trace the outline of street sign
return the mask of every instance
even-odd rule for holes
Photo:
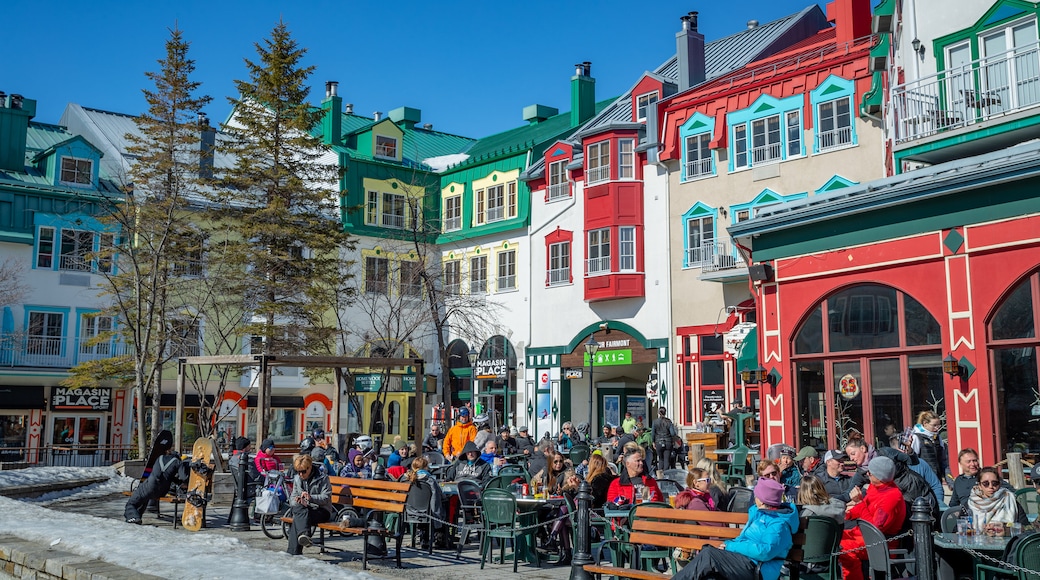
[[[595,355],[595,366],[611,366],[628,365],[632,363],[632,349],[618,349],[620,350],[600,351]],[[589,365],[589,354],[585,353],[583,357],[583,361],[585,365]]]

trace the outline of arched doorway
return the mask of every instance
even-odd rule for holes
[[[840,447],[851,436],[860,435],[875,445],[887,445],[890,436],[911,425],[917,412],[931,408],[945,418],[945,399],[942,369],[941,328],[936,319],[915,298],[893,288],[876,284],[861,284],[838,291],[819,303],[808,315],[794,336],[792,354],[798,439],[797,446],[810,445],[819,449]]]
[[[1034,272],[1015,286],[999,305],[987,325],[987,337],[993,371],[994,410],[999,450],[1032,453],[1040,452],[1040,372],[1038,350],[1040,346],[1040,272]]]

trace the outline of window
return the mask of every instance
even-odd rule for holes
[[[548,283],[550,286],[570,283],[570,242],[553,243],[549,247],[549,272]]]
[[[645,94],[637,97],[637,103],[636,120],[641,122],[646,120],[648,110],[652,105],[658,101],[658,94],[656,91],[651,93]]]
[[[200,344],[201,336],[199,321],[196,319],[175,318],[170,320],[170,352],[172,357],[176,357],[199,356],[201,352]]]
[[[734,223],[739,223],[750,219],[750,210],[745,209],[734,212]]]
[[[404,195],[389,193],[383,193],[382,198],[382,226],[401,229],[405,227],[405,215],[406,201]]]
[[[487,188],[487,222],[499,221],[504,219],[505,200],[504,197],[504,185],[497,185]]]
[[[591,184],[609,180],[609,166],[610,158],[608,141],[589,145],[586,164],[588,173],[587,182]]]
[[[103,233],[99,235],[99,242],[97,262],[98,272],[111,273],[114,271],[114,266],[115,238],[113,234],[107,233]]]
[[[610,231],[608,227],[603,229],[593,230],[588,232],[588,250],[587,271],[588,275],[596,275],[610,272]]]
[[[470,259],[470,291],[472,294],[487,293],[487,256],[477,256]]]
[[[486,213],[485,209],[486,205],[486,190],[482,189],[476,191],[475,195],[476,201],[475,222],[477,225],[486,223]]]
[[[420,296],[422,287],[419,262],[413,261],[403,260],[399,263],[400,291],[403,296],[416,297]]]
[[[752,134],[752,163],[756,164],[780,159],[782,155],[780,123],[780,115],[776,115],[757,120],[751,122]]]
[[[367,194],[366,204],[365,223],[368,225],[378,225],[379,205],[379,193],[375,191],[368,191]]]
[[[490,223],[517,216],[517,185],[515,180],[505,184],[495,185],[476,191],[476,224]]]
[[[549,185],[548,200],[551,201],[566,198],[571,195],[570,183],[568,179],[566,168],[568,160],[561,160],[549,164]]]
[[[733,128],[734,136],[734,159],[736,167],[748,167],[747,139],[746,130],[746,125],[738,125]]]
[[[498,291],[511,290],[516,289],[516,255],[515,250],[509,250],[498,253],[498,274],[497,287]]]
[[[397,146],[398,142],[396,138],[381,135],[377,135],[376,139],[375,156],[391,158],[397,159]]]
[[[786,112],[787,148],[787,156],[790,157],[801,155],[801,125],[799,119],[799,113],[796,111]]]
[[[40,227],[39,232],[36,265],[37,268],[44,268],[48,269],[53,268],[54,249],[55,241],[55,228],[51,227]]]
[[[687,267],[698,267],[710,263],[714,250],[714,216],[705,216],[688,219],[686,223],[687,227]]]
[[[444,231],[452,231],[461,229],[462,205],[462,195],[458,195],[446,198],[445,202],[444,219]]]
[[[841,147],[852,143],[852,137],[850,107],[850,100],[847,96],[839,99],[818,104],[818,149],[822,151],[833,148]]]
[[[64,184],[75,185],[92,185],[92,168],[93,164],[92,160],[67,157],[61,157],[60,182]]]
[[[444,263],[443,286],[445,294],[457,294],[460,292],[461,280],[461,262],[458,260],[452,260]]]
[[[636,270],[635,251],[635,226],[621,226],[618,231],[619,245],[619,271],[624,272],[632,272]]]
[[[517,217],[517,183],[514,181],[507,183],[507,210],[509,219]]]
[[[368,256],[365,262],[365,291],[371,293],[387,294],[388,289],[388,262],[387,258]]]
[[[60,356],[62,350],[62,343],[64,328],[64,314],[57,312],[30,312],[28,334],[26,346],[26,355]]]
[[[634,141],[631,139],[621,139],[618,141],[619,157],[619,179],[634,179]]]
[[[93,249],[94,233],[89,231],[64,229],[61,232],[61,242],[59,268],[63,270],[84,271],[90,271],[91,267],[87,256]]]
[[[107,356],[111,353],[111,338],[97,339],[110,333],[113,328],[113,320],[111,316],[104,316],[92,314],[85,314],[81,316],[79,354]]]
[[[173,264],[173,276],[201,276],[203,273],[204,257],[203,250],[203,242],[200,237],[188,235],[184,236],[176,240],[172,246],[174,263]]]
[[[712,170],[711,161],[711,152],[709,148],[710,140],[710,133],[705,133],[698,135],[690,136],[686,138],[686,156],[685,179],[711,174]]]

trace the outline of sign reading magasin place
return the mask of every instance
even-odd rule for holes
[[[53,387],[51,391],[51,410],[74,410],[111,411],[111,388],[77,388]]]
[[[506,358],[497,358],[495,359],[481,359],[476,361],[474,368],[474,374],[476,379],[489,380],[506,379],[508,375],[508,362]]]

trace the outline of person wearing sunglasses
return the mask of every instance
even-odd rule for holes
[[[976,528],[982,530],[991,535],[998,535],[1003,533],[1003,529],[1007,524],[1020,523],[1025,527],[1029,525],[1028,517],[1025,509],[1017,502],[1013,491],[1005,487],[1000,473],[995,467],[985,467],[979,471],[977,484],[972,490],[966,503],[962,508],[962,513],[973,516]]]

